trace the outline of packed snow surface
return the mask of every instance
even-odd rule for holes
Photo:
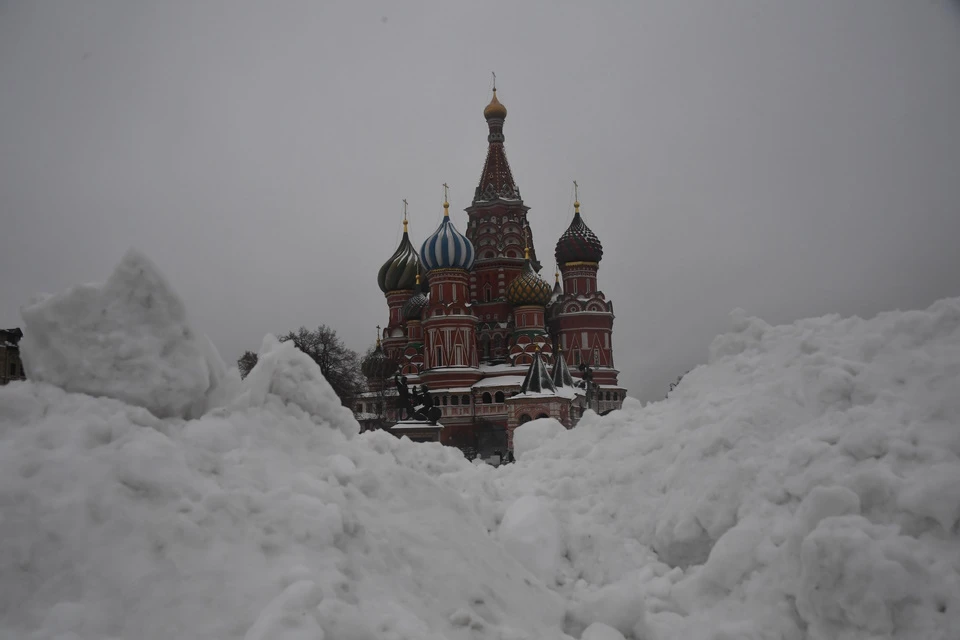
[[[518,430],[519,462],[495,469],[437,444],[421,445],[380,432],[362,434],[309,357],[267,335],[256,367],[245,380],[226,370],[210,343],[189,329],[181,301],[144,257],[131,252],[105,285],[87,285],[24,307],[24,357],[32,380],[0,387],[0,635],[37,640],[211,638],[255,640],[546,639],[613,640],[955,638],[960,619],[960,299],[941,300],[925,311],[891,312],[869,320],[826,317],[775,327],[735,312],[731,332],[713,341],[709,363],[689,373],[668,400],[642,407],[635,400],[603,418],[589,413],[573,431],[544,420]]]

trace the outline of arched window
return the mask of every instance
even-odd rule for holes
[[[489,404],[492,402],[492,398],[489,392],[484,392],[482,396],[482,403],[485,404]]]
[[[443,406],[447,406],[448,404],[448,397],[449,396],[446,395],[442,396],[442,404]]]
[[[612,396],[611,392],[606,392],[606,399],[607,401],[611,401],[612,400]]]
[[[459,404],[459,396],[453,395],[450,399],[450,401],[451,405],[458,406]]]
[[[550,417],[545,413],[540,413],[539,415],[538,413],[537,419],[548,418]]]
[[[442,348],[438,346],[435,351],[435,361],[434,366],[439,367],[443,367],[443,357]]]
[[[483,294],[484,298],[484,302],[490,302],[492,299],[492,287],[489,283],[484,286]]]
[[[531,416],[528,414],[524,414],[520,416],[519,420],[519,424],[524,424],[530,421],[531,421]]]
[[[503,403],[504,401],[504,393],[501,391],[497,391],[495,395],[495,402],[498,403]]]
[[[490,358],[490,344],[489,339],[486,335],[481,340],[481,344],[482,356],[485,360]]]
[[[595,366],[599,366],[600,362],[600,356],[599,349],[594,349],[593,356],[594,364]]]
[[[499,352],[501,350],[502,346],[502,338],[499,334],[494,337],[494,345],[495,354]]]
[[[469,405],[470,403],[470,396],[468,395],[463,395],[461,398],[461,404],[464,405]]]

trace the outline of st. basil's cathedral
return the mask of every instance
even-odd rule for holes
[[[393,361],[411,389],[427,387],[433,403],[442,410],[438,426],[397,422],[396,409],[374,410],[377,392],[364,393],[356,407],[359,420],[368,427],[378,416],[395,434],[478,450],[512,449],[512,430],[528,420],[550,416],[572,429],[587,408],[601,413],[620,408],[626,392],[619,384],[612,351],[613,305],[598,287],[598,269],[604,252],[600,241],[585,223],[577,199],[572,221],[555,245],[557,270],[553,287],[542,279],[524,203],[505,154],[503,128],[508,109],[498,100],[494,87],[492,99],[482,112],[489,128],[487,157],[470,207],[465,233],[459,231],[451,218],[445,197],[443,220],[417,251],[411,240],[406,219],[400,245],[379,270],[378,283],[386,298],[389,317],[373,356]],[[588,390],[583,374],[592,380]]]

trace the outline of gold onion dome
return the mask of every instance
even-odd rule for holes
[[[383,264],[378,274],[378,285],[385,294],[395,291],[410,290],[414,288],[417,274],[420,270],[420,259],[416,250],[410,241],[407,229],[408,222],[404,219],[404,232],[399,246],[390,258]]]
[[[526,306],[531,305],[545,307],[550,301],[553,293],[552,289],[534,270],[530,260],[528,251],[524,270],[513,281],[508,287],[506,295],[508,302],[514,306]]]
[[[483,112],[484,118],[488,120],[494,118],[505,119],[507,112],[506,107],[501,103],[499,101],[496,94],[496,90],[494,87],[493,92],[493,96],[489,104],[485,107]]]

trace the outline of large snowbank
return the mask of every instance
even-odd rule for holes
[[[399,440],[382,432],[355,439],[359,427],[334,394],[314,362],[291,345],[266,337],[256,367],[242,383],[220,386],[216,401],[211,401],[212,369],[204,365],[213,353],[188,330],[180,302],[145,259],[131,252],[105,286],[80,287],[25,308],[30,374],[48,382],[15,383],[0,389],[0,636],[37,640],[123,639],[368,640],[472,638],[509,639],[562,637],[563,601],[507,554],[463,498],[432,477],[437,472],[473,469],[457,450]]]
[[[565,563],[561,566],[558,588],[570,597],[569,633],[598,620],[627,633],[613,618],[641,603],[647,610],[645,634],[661,638],[954,638],[960,621],[960,299],[948,299],[921,311],[886,313],[872,319],[824,317],[776,327],[735,312],[732,332],[713,341],[710,362],[688,374],[669,400],[644,407],[630,400],[621,412],[585,418],[577,428],[542,442],[480,489],[495,517],[520,494],[534,495],[555,514],[563,531]]]
[[[45,382],[13,383],[0,390],[0,637],[38,639],[185,638],[392,640],[411,638],[642,640],[955,638],[960,612],[960,299],[940,301],[927,310],[884,314],[868,320],[825,317],[776,328],[737,312],[732,331],[712,343],[710,363],[689,373],[667,401],[642,407],[634,400],[604,418],[591,413],[571,432],[538,424],[518,430],[523,451],[517,463],[497,468],[470,464],[454,449],[399,440],[381,432],[361,435],[310,359],[268,335],[257,366],[244,382],[223,369],[215,350],[186,329],[182,307],[153,269],[133,253],[104,287],[81,288],[25,309],[31,375]],[[187,380],[170,382],[181,364]],[[163,313],[145,312],[159,299]]]

